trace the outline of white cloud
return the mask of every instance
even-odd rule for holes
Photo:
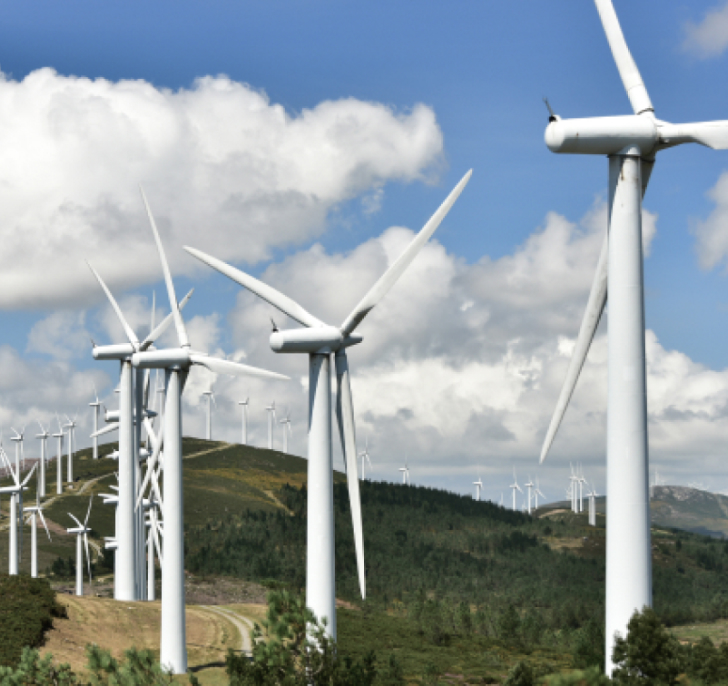
[[[716,184],[708,193],[708,197],[715,203],[715,207],[705,220],[696,222],[693,228],[696,239],[696,248],[700,265],[705,269],[711,269],[728,260],[728,172],[724,172],[719,178]]]
[[[685,25],[685,36],[683,48],[701,58],[709,58],[721,55],[728,46],[728,1],[712,9],[706,13],[702,20],[697,23],[689,22]]]
[[[81,260],[88,257],[112,287],[136,285],[160,278],[159,267],[136,184],[143,183],[176,269],[199,270],[200,266],[170,246],[198,243],[202,234],[208,249],[223,258],[252,264],[269,257],[273,249],[309,241],[325,231],[327,214],[338,204],[369,192],[368,208],[376,211],[385,181],[425,179],[442,159],[442,136],[432,109],[420,104],[403,114],[380,104],[351,99],[325,102],[292,116],[263,93],[224,76],[199,78],[190,89],[161,90],[144,81],[112,81],[63,76],[43,68],[18,81],[0,78],[0,203],[3,207],[4,236],[0,252],[5,267],[0,275],[0,308],[28,308],[97,302],[99,290]]]

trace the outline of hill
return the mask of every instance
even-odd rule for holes
[[[651,505],[652,523],[656,526],[675,528],[717,538],[728,536],[728,496],[713,493],[685,486],[655,486],[653,490]],[[538,510],[537,516],[542,516],[557,510],[570,510],[570,504],[566,501],[547,504]],[[596,502],[597,513],[603,515],[606,511],[606,497],[597,497]],[[587,508],[586,497],[583,507]]]

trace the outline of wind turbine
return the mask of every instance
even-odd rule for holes
[[[76,422],[76,416],[72,419],[66,414],[67,423],[63,427],[68,429],[68,451],[67,474],[67,483],[73,483],[73,453]]]
[[[92,455],[94,460],[98,460],[98,436],[96,435],[99,429],[98,423],[100,404],[101,406],[97,393],[96,388],[94,383],[94,391],[95,401],[88,404],[92,408],[93,416],[93,433],[92,446],[93,450]]]
[[[658,151],[684,143],[697,143],[715,149],[728,149],[728,121],[674,124],[658,120],[640,74],[627,45],[611,0],[594,0],[614,58],[633,110],[633,115],[564,120],[551,111],[544,139],[552,152],[590,154],[609,157],[609,224],[585,313],[563,387],[543,445],[541,461],[545,458],[568,404],[606,302],[609,296],[608,361],[607,488],[609,499],[607,515],[606,612],[606,675],[611,676],[614,634],[626,635],[627,625],[633,612],[652,605],[650,514],[647,476],[649,471],[646,396],[644,298],[642,247],[642,201]]]
[[[581,513],[583,512],[583,487],[586,482],[583,473],[583,467],[579,464],[579,472],[577,475],[577,479],[579,486],[579,497],[578,512]]]
[[[83,595],[83,558],[82,541],[85,546],[86,558],[88,569],[89,583],[92,583],[91,567],[88,540],[88,533],[92,530],[87,526],[93,500],[93,496],[91,496],[86,517],[83,524],[72,514],[68,513],[71,518],[78,524],[79,527],[67,528],[67,533],[75,533],[77,537],[76,544],[76,586],[75,593],[78,597]]]
[[[522,494],[524,493],[521,488],[518,484],[517,480],[515,466],[513,470],[514,478],[514,483],[510,487],[512,490],[512,507],[513,511],[517,511],[516,498],[516,490]]]
[[[273,449],[273,427],[276,419],[275,400],[270,405],[265,408],[268,413],[268,449]]]
[[[596,488],[592,488],[588,494],[589,502],[589,525],[596,526],[596,505],[595,500],[597,496]]]
[[[90,269],[104,292],[121,324],[128,342],[120,344],[93,347],[93,357],[97,360],[117,360],[120,365],[118,424],[119,436],[118,458],[119,462],[119,498],[117,514],[115,566],[115,592],[119,600],[131,601],[142,600],[139,552],[144,542],[139,540],[141,517],[135,510],[134,504],[140,479],[138,455],[142,424],[145,419],[143,406],[144,392],[143,370],[134,371],[132,365],[132,354],[147,351],[172,322],[175,313],[171,313],[140,342],[124,317],[118,304],[101,277],[89,263]],[[192,289],[178,306],[181,310],[192,295]],[[163,431],[163,427],[160,431],[160,444]],[[107,412],[107,421],[112,413]]]
[[[9,575],[15,575],[19,574],[19,563],[20,549],[22,545],[22,529],[19,525],[19,518],[22,523],[23,501],[22,492],[27,489],[27,485],[37,466],[33,467],[21,483],[18,471],[14,471],[4,450],[0,450],[0,454],[14,482],[11,486],[0,488],[0,494],[10,494],[9,559]]]
[[[206,420],[206,440],[211,441],[212,439],[212,402],[216,403],[213,392],[211,388],[201,394],[207,397]]]
[[[478,480],[472,483],[476,486],[476,495],[475,499],[480,502],[480,493],[483,486],[481,478],[479,476]]]
[[[527,489],[527,512],[530,516],[531,512],[532,492],[534,485],[531,479],[530,474],[528,481],[525,485]]]
[[[243,401],[239,401],[238,403],[242,408],[242,444],[247,446],[248,438],[248,423],[247,412],[249,404],[249,396]]]
[[[541,492],[538,479],[537,478],[534,492],[535,498],[535,509],[537,510],[539,506],[539,502],[538,500],[539,496],[545,498],[545,495]]]
[[[138,369],[164,368],[166,379],[166,400],[163,426],[159,433],[164,432],[164,566],[162,572],[161,646],[160,659],[162,666],[176,674],[186,673],[187,665],[185,611],[183,502],[182,483],[182,434],[181,395],[190,369],[194,366],[201,366],[214,373],[232,376],[254,376],[270,379],[288,379],[288,377],[215,357],[192,350],[185,325],[182,318],[163,246],[151,211],[142,191],[144,202],[159,255],[177,335],[179,347],[152,351],[136,351],[132,356],[132,365]],[[162,440],[148,462],[146,480],[151,477]],[[144,484],[139,495],[143,495]]]
[[[22,454],[22,459],[23,467],[25,466],[24,447],[24,435],[25,427],[19,432],[11,426],[11,430],[16,434],[9,439],[15,443],[15,468],[18,475],[21,473],[21,452]]]
[[[301,329],[273,332],[269,340],[274,352],[308,354],[309,360],[308,512],[306,603],[318,618],[328,620],[326,631],[332,638],[336,637],[334,550],[333,473],[330,373],[332,353],[334,355],[338,390],[336,406],[348,482],[361,594],[365,597],[364,559],[353,405],[346,348],[361,342],[363,338],[353,334],[356,328],[398,280],[442,221],[470,178],[472,172],[468,172],[404,252],[374,285],[339,327],[326,325],[293,300],[275,289],[211,256],[191,248],[184,248],[191,254],[251,291],[305,327]]]
[[[35,437],[41,440],[40,468],[38,474],[37,490],[39,497],[46,498],[46,475],[47,459],[46,452],[47,440],[50,434],[38,420],[41,431],[42,432]]]
[[[40,504],[38,492],[36,492],[36,502],[35,506],[28,507],[24,508],[24,512],[30,514],[26,523],[29,523],[31,528],[31,578],[38,578],[38,565],[37,518],[39,517],[46,531],[49,541],[52,541]]]
[[[62,473],[63,441],[64,433],[59,419],[57,418],[59,428],[59,432],[51,435],[57,439],[57,458],[56,462],[57,468],[57,493],[58,495],[62,494]]]
[[[407,458],[406,458],[404,467],[399,468],[399,471],[402,472],[403,480],[403,484],[407,484],[409,480],[409,471],[407,462]]]
[[[283,452],[288,454],[288,438],[291,433],[291,425],[290,414],[287,410],[285,418],[279,421],[279,423],[284,425],[283,429],[284,441],[284,447]]]
[[[372,466],[370,459],[368,451],[368,436],[365,440],[365,450],[358,455],[361,459],[361,477],[362,481],[365,480],[365,464],[368,463],[371,470]]]

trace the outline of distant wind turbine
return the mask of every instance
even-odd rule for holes
[[[242,408],[242,444],[247,446],[248,440],[248,419],[247,412],[249,404],[249,396],[243,401],[239,401],[238,403]]]
[[[87,526],[91,510],[93,500],[93,496],[90,496],[88,511],[83,524],[72,514],[68,513],[71,518],[78,524],[78,527],[67,528],[67,533],[75,533],[77,537],[76,542],[76,547],[77,551],[76,558],[76,584],[75,593],[78,597],[83,595],[83,555],[82,542],[85,546],[86,558],[88,569],[89,583],[92,583],[91,566],[88,541],[88,533],[92,530]]]
[[[476,495],[475,497],[476,501],[480,501],[481,490],[483,486],[481,478],[479,476],[478,480],[472,483],[476,486]]]

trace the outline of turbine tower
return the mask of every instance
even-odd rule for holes
[[[337,383],[336,411],[347,474],[360,588],[363,598],[365,594],[363,543],[353,405],[346,348],[363,340],[353,333],[366,316],[388,292],[404,272],[439,225],[471,177],[468,172],[412,242],[369,291],[340,326],[328,326],[290,298],[260,281],[217,259],[192,248],[185,248],[188,252],[251,291],[305,327],[301,329],[273,332],[269,340],[274,352],[306,354],[309,359],[309,395],[307,561],[306,603],[319,620],[327,619],[326,632],[336,639],[334,557],[333,471],[330,374],[332,353],[334,355]]]
[[[481,478],[479,476],[478,480],[472,483],[476,486],[476,498],[475,496],[476,501],[480,501],[480,496],[481,490],[483,486]]]
[[[0,449],[0,453],[7,469],[14,482],[12,485],[0,488],[0,494],[10,494],[9,533],[9,575],[15,575],[19,574],[19,563],[20,549],[22,542],[22,529],[19,525],[22,521],[23,503],[22,492],[27,489],[27,484],[35,470],[36,466],[33,467],[21,483],[19,473],[14,471],[4,450]]]
[[[39,497],[44,498],[46,497],[46,482],[47,454],[46,450],[47,444],[47,440],[50,435],[47,429],[46,430],[38,420],[41,431],[42,432],[35,437],[41,440],[41,451],[39,464],[40,466],[38,474],[37,491]]]
[[[642,246],[642,199],[653,169],[656,152],[684,143],[697,143],[715,149],[728,149],[728,121],[672,125],[655,117],[653,105],[627,45],[611,0],[594,0],[615,61],[633,110],[634,115],[563,120],[551,111],[544,138],[551,152],[589,154],[609,157],[608,228],[585,313],[563,387],[543,445],[541,461],[545,458],[568,404],[606,302],[609,296],[608,359],[607,485],[609,500],[607,513],[606,614],[606,675],[612,674],[612,651],[615,634],[625,635],[632,612],[652,605],[651,549],[648,480],[649,473],[646,395],[644,297]]]
[[[529,474],[528,482],[525,485],[527,489],[527,512],[530,516],[532,510],[531,506],[533,489],[535,485],[532,481]]]
[[[361,477],[362,481],[365,480],[365,464],[368,463],[371,471],[372,465],[370,459],[368,451],[368,436],[365,440],[365,450],[358,455],[361,459]]]
[[[268,449],[273,449],[273,429],[276,418],[275,401],[273,401],[270,406],[268,406],[265,408],[268,413]]]
[[[538,500],[539,496],[545,498],[544,494],[541,492],[538,479],[537,478],[534,492],[535,500],[535,509],[537,510],[539,506],[539,502]]]
[[[57,471],[57,494],[59,495],[63,493],[62,482],[62,468],[63,446],[63,442],[64,432],[59,420],[57,417],[59,428],[59,432],[51,435],[57,439],[57,457],[56,461]]]
[[[72,420],[66,415],[67,422],[63,427],[68,429],[68,451],[67,474],[67,483],[73,483],[73,453],[76,423],[75,422],[76,417]]]
[[[278,422],[283,425],[284,445],[283,452],[288,454],[288,442],[289,436],[292,432],[291,427],[290,413],[286,411],[286,417]]]
[[[162,572],[162,594],[160,663],[175,674],[185,674],[187,669],[184,570],[184,537],[182,471],[182,430],[181,397],[190,369],[195,365],[204,367],[210,372],[232,376],[253,376],[270,379],[289,379],[284,376],[204,354],[191,349],[186,327],[182,318],[163,246],[150,208],[142,191],[144,202],[159,255],[177,335],[179,347],[145,352],[139,349],[132,355],[132,365],[138,369],[165,369],[166,380],[165,423],[160,432],[164,431],[164,498],[163,502],[164,538],[164,566]],[[161,444],[161,440],[148,463],[146,481],[153,473]],[[146,486],[143,485],[139,495],[142,496]]]
[[[524,493],[521,488],[518,484],[517,480],[515,466],[513,470],[514,478],[514,483],[509,486],[512,490],[512,510],[517,512],[517,506],[516,499],[517,501],[516,490],[522,494]]]
[[[38,565],[37,518],[39,517],[47,534],[49,541],[52,541],[40,504],[37,492],[36,502],[35,506],[28,507],[24,508],[24,513],[29,513],[28,520],[25,522],[30,524],[31,532],[31,578],[38,578]]]
[[[76,582],[75,595],[79,596],[83,596],[83,555],[82,542],[85,547],[87,567],[88,567],[89,585],[92,581],[88,541],[88,533],[92,530],[87,526],[93,500],[93,496],[91,496],[86,517],[83,524],[72,514],[68,513],[71,518],[77,523],[78,527],[67,528],[67,533],[75,533],[77,537],[76,542]]]
[[[18,476],[21,472],[21,452],[22,454],[23,468],[25,463],[24,452],[24,435],[25,427],[19,432],[11,426],[11,430],[16,434],[9,439],[15,443],[15,469]]]
[[[402,474],[403,478],[403,482],[402,482],[405,486],[409,481],[409,471],[407,462],[407,458],[406,458],[404,467],[399,468],[399,470]]]
[[[92,408],[93,416],[93,433],[96,434],[99,429],[98,423],[99,415],[99,411],[101,404],[98,397],[95,385],[94,383],[94,393],[95,401],[88,404]],[[92,456],[94,460],[98,460],[98,436],[94,435],[92,441],[92,447],[93,449]]]
[[[247,446],[248,440],[248,421],[247,412],[249,404],[249,396],[243,401],[239,401],[238,403],[242,408],[242,444]]]
[[[211,441],[212,439],[212,402],[216,403],[214,398],[214,394],[211,388],[201,394],[207,397],[206,418],[206,432],[205,436],[206,440]]]

